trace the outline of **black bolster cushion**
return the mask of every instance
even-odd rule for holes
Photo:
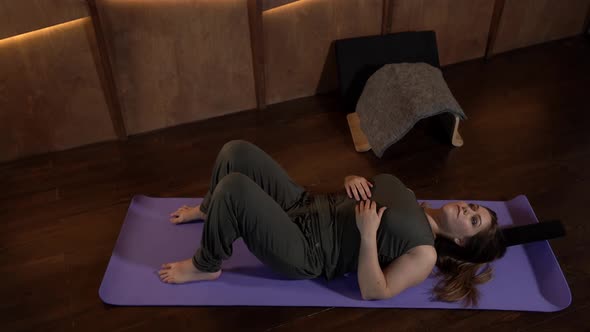
[[[549,221],[532,224],[503,228],[503,232],[507,242],[507,246],[511,246],[533,242],[547,240],[565,236],[566,232],[562,222],[558,220],[551,220]]]

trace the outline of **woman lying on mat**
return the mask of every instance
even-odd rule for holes
[[[437,209],[419,205],[413,192],[391,174],[377,174],[371,183],[360,176],[346,176],[345,191],[324,194],[310,193],[292,180],[276,161],[254,144],[243,140],[234,140],[225,144],[218,155],[214,166],[209,190],[200,205],[193,207],[183,206],[171,214],[170,222],[178,224],[194,220],[205,220],[200,247],[193,257],[179,262],[163,264],[159,272],[160,279],[167,283],[180,283],[203,280],[213,280],[221,276],[221,262],[232,255],[232,242],[241,237],[251,252],[262,262],[288,278],[307,279],[323,276],[328,280],[348,272],[357,271],[362,298],[368,300],[389,298],[425,280],[436,265],[442,278],[433,290],[436,299],[444,301],[462,301],[466,304],[476,304],[478,295],[475,286],[491,279],[491,269],[488,264],[482,273],[476,274],[482,265],[504,256],[506,245],[495,213],[486,207],[460,202],[449,203]]]

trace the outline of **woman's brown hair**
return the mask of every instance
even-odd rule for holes
[[[489,263],[504,256],[506,249],[506,242],[502,230],[498,225],[496,212],[486,207],[492,218],[490,227],[467,239],[463,247],[456,244],[449,239],[440,236],[435,239],[435,248],[437,252],[437,259],[436,266],[438,270],[434,276],[442,277],[432,290],[435,300],[450,302],[463,301],[463,306],[474,306],[478,304],[479,294],[476,286],[492,279],[492,268]],[[483,267],[482,271],[478,272]]]

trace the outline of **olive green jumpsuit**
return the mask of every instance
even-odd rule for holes
[[[358,264],[360,235],[356,226],[354,205],[358,203],[354,198],[349,198],[344,189],[334,193],[312,193],[293,181],[279,164],[260,148],[250,142],[242,140],[232,140],[222,147],[213,166],[210,188],[200,206],[202,212],[208,215],[204,225],[200,247],[193,257],[193,263],[200,271],[213,272],[220,270],[222,261],[232,255],[232,243],[241,237],[250,251],[262,262],[281,274],[291,279],[309,279],[323,276],[328,280],[347,272],[355,271]],[[430,226],[414,195],[394,175],[384,173],[374,176],[371,200],[377,201],[377,209],[384,205],[388,207],[383,216],[377,235],[379,263],[383,266],[416,245],[434,245],[434,240]]]

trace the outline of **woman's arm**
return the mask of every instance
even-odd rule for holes
[[[377,249],[377,231],[386,207],[381,207],[377,213],[375,202],[367,201],[361,201],[355,208],[355,216],[361,239],[357,272],[359,285],[363,299],[367,300],[374,299],[383,299],[393,297],[408,287],[418,284],[428,277],[436,262],[436,252],[434,247],[426,245],[414,247],[405,254],[397,258],[382,271],[379,265]]]
[[[367,300],[376,298],[386,293],[387,286],[385,277],[380,267],[378,259],[376,237],[376,233],[375,236],[361,236],[360,250],[357,270],[359,287],[361,291],[362,299]]]
[[[376,237],[365,237],[361,238],[358,268],[358,280],[363,300],[377,300],[390,298],[397,295],[407,288],[417,285],[426,279],[432,270],[436,262],[436,252],[432,246],[419,246],[414,248],[409,252],[399,257],[392,262],[382,271],[379,265],[377,251]]]

